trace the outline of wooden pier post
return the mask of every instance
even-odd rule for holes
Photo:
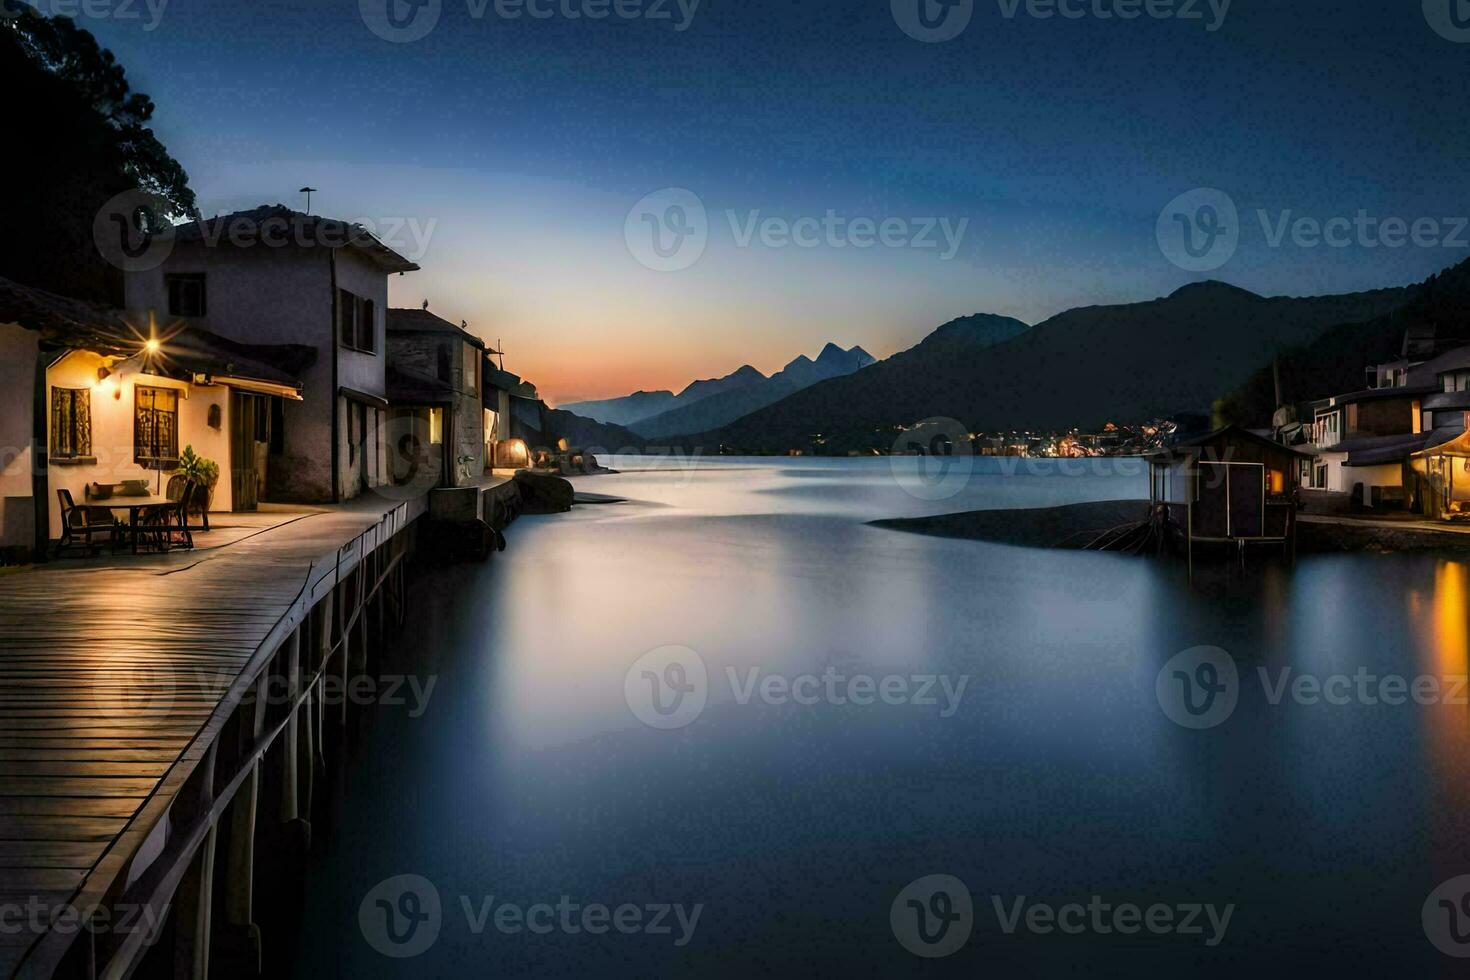
[[[173,924],[172,973],[176,980],[208,980],[217,825],[211,825],[205,837],[196,850],[176,889],[171,905]],[[195,818],[209,810],[213,803],[217,742],[210,747],[181,791],[170,812],[170,818],[176,826],[187,827]]]
[[[253,902],[255,859],[255,841],[261,772],[260,762],[256,760],[244,778],[228,808],[229,830],[223,895],[225,922],[230,928],[225,935],[232,964],[248,967],[240,972],[250,975],[260,973],[261,948],[259,927],[253,922]],[[269,675],[267,671],[255,684],[253,700],[240,706],[242,748],[248,752],[263,736],[269,689]]]
[[[172,904],[176,922],[173,968],[175,980],[208,980],[209,970],[212,901],[217,828],[211,827],[178,887]]]
[[[280,820],[285,824],[299,819],[299,789],[300,785],[299,748],[302,709],[294,707],[302,692],[301,653],[302,633],[306,626],[304,621],[289,637],[283,652],[287,702],[291,706],[285,728],[282,734],[281,759]]]

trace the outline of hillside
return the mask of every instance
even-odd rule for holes
[[[1365,366],[1396,360],[1400,355],[1404,334],[1407,329],[1432,327],[1440,338],[1470,339],[1470,260],[1432,277],[1415,288],[1409,301],[1398,309],[1363,322],[1347,323],[1328,330],[1311,343],[1290,348],[1280,355],[1279,366],[1284,401],[1298,403],[1361,389],[1365,384]],[[1223,397],[1221,409],[1224,420],[1261,428],[1270,424],[1276,405],[1272,365],[1266,362],[1247,381]]]
[[[641,452],[645,447],[645,441],[635,433],[623,427],[585,418],[565,410],[547,409],[549,441],[554,445],[557,439],[565,437],[570,447],[605,453],[624,452]]]
[[[980,315],[947,323],[914,347],[851,376],[822,382],[725,426],[672,440],[682,444],[761,453],[813,448],[812,434],[822,433],[826,451],[888,447],[894,427],[933,417],[956,418],[973,431],[1060,430],[1183,413],[1209,413],[1217,394],[1244,382],[1279,350],[1310,343],[1332,326],[1378,318],[1403,305],[1413,294],[1405,288],[1314,298],[1266,298],[1221,282],[1201,282],[1148,302],[1073,309],[1029,329],[1009,318]],[[985,326],[1011,324],[1012,335],[995,344]]]

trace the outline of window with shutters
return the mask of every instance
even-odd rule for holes
[[[54,460],[63,461],[90,459],[92,454],[90,406],[90,390],[86,388],[74,389],[51,387],[51,418],[49,456]]]
[[[179,454],[178,441],[178,392],[172,389],[136,386],[134,390],[135,413],[134,458],[136,463],[153,468],[166,468],[177,463]]]

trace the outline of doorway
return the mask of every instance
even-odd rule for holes
[[[263,395],[234,391],[231,395],[230,461],[233,511],[256,512],[262,496],[267,474],[267,463],[271,439],[272,415],[267,397]]]

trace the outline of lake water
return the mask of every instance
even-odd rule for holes
[[[1333,970],[1424,977],[1461,975],[1465,964],[1437,950],[1470,930],[1470,908],[1431,892],[1470,869],[1470,715],[1465,704],[1469,570],[1452,556],[1332,555],[1200,576],[1192,589],[1178,564],[1104,554],[1027,550],[866,527],[873,518],[1146,496],[1145,475],[1136,460],[1094,465],[981,461],[952,481],[914,479],[922,460],[712,460],[688,469],[652,460],[618,459],[623,474],[577,480],[580,489],[630,500],[519,521],[492,562],[431,570],[412,586],[416,611],[384,668],[435,682],[427,703],[376,707],[343,778],[346,803],[315,851],[295,955],[297,976],[704,977],[817,976],[1227,976]]]

